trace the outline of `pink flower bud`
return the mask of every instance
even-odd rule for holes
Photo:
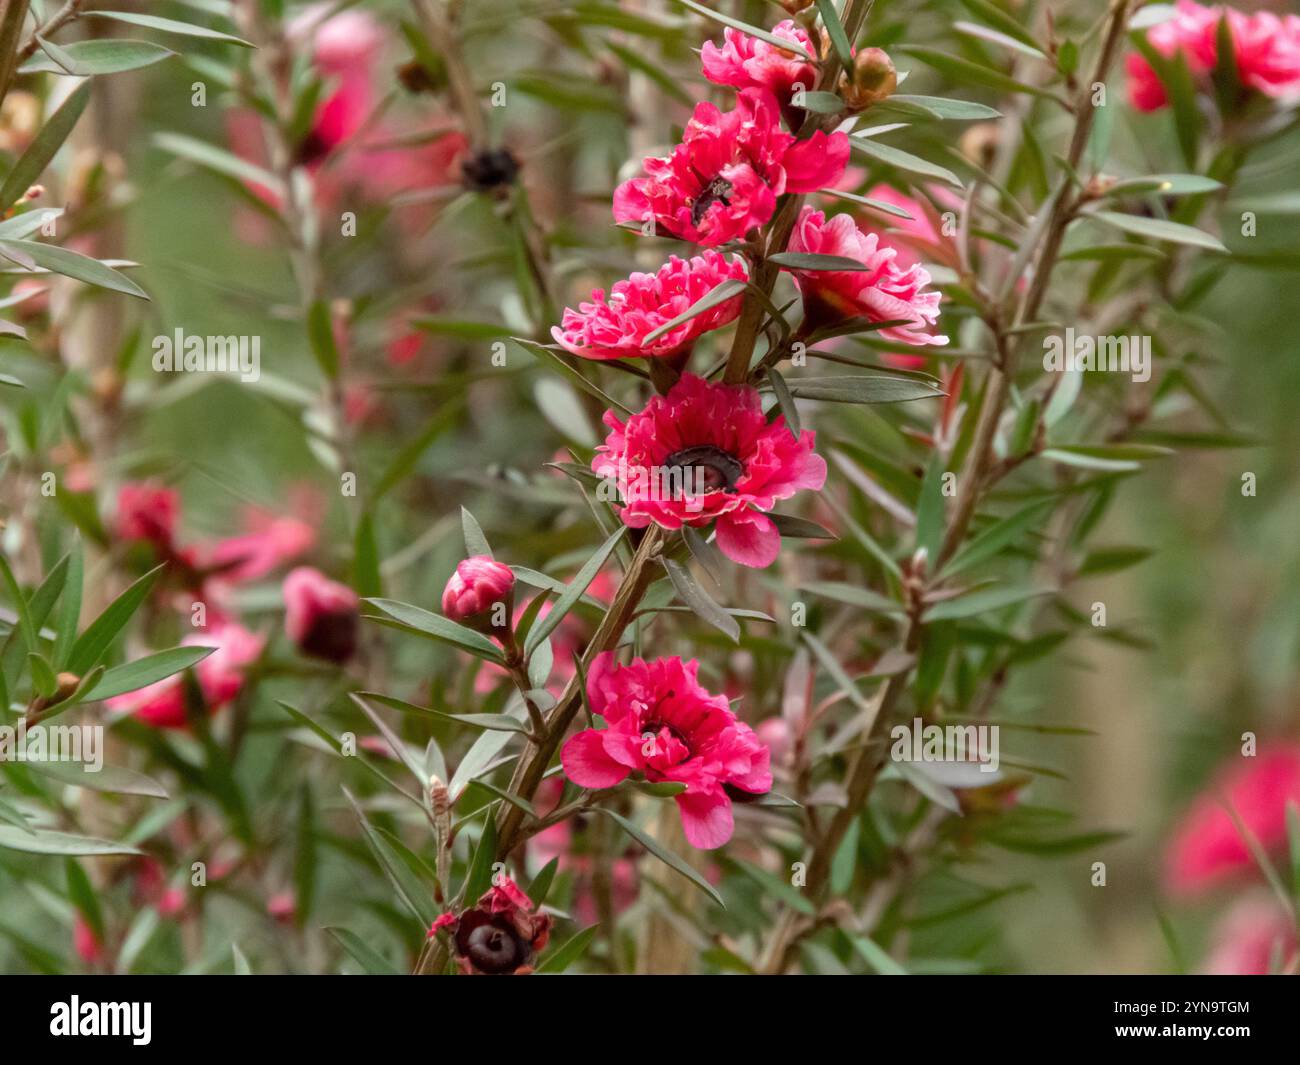
[[[304,654],[340,664],[350,658],[356,650],[359,615],[357,594],[349,587],[331,580],[315,568],[303,566],[290,571],[283,583],[283,594],[286,606],[285,627],[287,635]]]
[[[516,579],[509,567],[486,556],[474,556],[459,563],[447,584],[442,597],[442,611],[451,620],[462,622],[484,615],[498,602],[508,602]]]
[[[148,482],[123,484],[119,491],[116,521],[116,534],[124,541],[147,541],[160,548],[167,548],[172,541],[179,509],[179,501],[176,491]]]

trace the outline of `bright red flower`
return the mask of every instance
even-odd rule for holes
[[[161,549],[168,549],[172,543],[179,511],[179,498],[176,491],[150,482],[124,483],[119,490],[115,526],[116,535],[124,541],[146,540]]]
[[[860,316],[874,322],[907,321],[911,324],[880,330],[879,337],[913,345],[946,345],[949,338],[932,332],[939,316],[940,292],[926,289],[932,278],[921,265],[899,266],[896,249],[882,242],[877,234],[861,231],[850,215],[841,214],[827,220],[822,212],[804,207],[788,245],[790,251],[846,257],[864,264],[868,268],[860,271],[795,271],[793,275],[804,301],[806,316],[814,325],[829,324]]]
[[[614,193],[614,219],[640,225],[652,220],[657,227],[678,238],[711,247],[744,237],[750,230],[767,222],[774,212],[777,197],[786,192],[805,193],[837,182],[847,163],[850,145],[846,134],[818,132],[800,141],[780,127],[778,100],[769,90],[753,88],[740,91],[734,111],[722,112],[708,102],[698,103],[677,148],[666,158],[645,158],[643,165],[646,176],[625,181]]]
[[[1235,64],[1241,85],[1271,98],[1300,98],[1300,16],[1259,12],[1247,14],[1226,6],[1205,7],[1189,0],[1178,0],[1175,16],[1152,27],[1146,34],[1150,46],[1165,59],[1181,53],[1193,77],[1203,80],[1218,66],[1218,40],[1220,23],[1226,18],[1233,43]],[[1151,64],[1139,52],[1126,56],[1129,97],[1133,108],[1147,113],[1168,105],[1168,92]]]
[[[1226,768],[1211,787],[1193,803],[1175,832],[1166,854],[1166,881],[1170,891],[1181,895],[1196,894],[1253,869],[1254,865],[1248,846],[1219,800],[1226,799],[1246,827],[1269,852],[1285,847],[1287,838],[1286,809],[1288,802],[1300,805],[1300,745],[1286,744],[1271,747]]]
[[[330,579],[314,568],[303,566],[294,569],[285,578],[282,588],[286,608],[285,629],[289,639],[306,654],[334,662],[345,662],[355,652],[359,622],[359,598],[352,588]]]
[[[235,699],[245,684],[246,667],[260,656],[265,640],[236,623],[226,622],[182,639],[184,646],[211,646],[217,649],[194,667],[200,689],[209,712],[214,713]],[[185,691],[181,675],[176,674],[140,689],[106,699],[105,704],[109,709],[129,712],[147,724],[159,728],[183,728],[186,724]]]
[[[779,553],[780,533],[764,512],[802,489],[820,490],[827,474],[824,460],[814,453],[815,433],[804,429],[796,440],[780,415],[770,423],[763,414],[759,394],[752,388],[711,383],[686,373],[665,396],[653,396],[644,409],[623,423],[612,410],[603,417],[611,431],[591,463],[594,473],[614,481],[623,502],[620,514],[626,525],[639,529],[653,523],[668,529],[716,523],[717,543],[724,555],[741,564],[761,568],[770,565]]]
[[[591,301],[580,303],[578,312],[566,307],[561,326],[551,329],[556,342],[577,356],[600,360],[634,357],[670,357],[689,351],[698,337],[731,322],[739,315],[742,301],[740,294],[715,306],[647,343],[644,339],[656,329],[677,317],[725,280],[747,280],[748,272],[743,259],[726,257],[715,251],[709,251],[685,261],[673,255],[655,274],[636,272],[626,279],[615,283],[608,300],[603,289],[593,291]]]
[[[780,48],[732,27],[724,30],[724,43],[720,48],[711,41],[704,43],[701,53],[703,75],[711,82],[740,89],[759,88],[771,91],[782,104],[788,104],[797,85],[810,92],[815,87],[818,74],[816,65],[791,51]],[[816,56],[819,51],[808,32],[792,20],[787,19],[777,24],[772,31],[773,35],[799,44],[809,55]]]
[[[637,771],[653,782],[674,781],[687,785],[685,791],[675,796],[687,840],[696,848],[713,849],[729,841],[734,831],[731,790],[752,794],[766,793],[772,786],[769,750],[746,724],[735,716],[725,695],[712,695],[697,682],[698,662],[685,663],[677,657],[647,661],[636,659],[626,666],[617,665],[612,652],[605,651],[594,660],[586,683],[591,710],[606,719],[607,729],[586,729],[567,740],[560,757],[567,777],[582,788],[611,788]]]
[[[482,616],[497,603],[507,602],[515,584],[515,576],[509,567],[486,556],[473,556],[460,562],[445,587],[441,602],[443,614],[455,621],[462,622]]]

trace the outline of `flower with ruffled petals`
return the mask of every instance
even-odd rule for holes
[[[772,217],[778,195],[807,192],[836,183],[848,162],[849,142],[845,133],[817,131],[812,137],[800,141],[780,127],[778,99],[769,90],[753,88],[740,91],[735,109],[724,113],[708,102],[698,103],[677,148],[666,158],[647,158],[643,164],[646,176],[625,181],[614,193],[614,219],[638,225],[652,221],[658,228],[678,238],[712,247],[740,238]]]
[[[789,104],[797,85],[810,92],[815,86],[818,72],[815,64],[793,52],[732,27],[724,30],[724,44],[720,47],[710,41],[705,43],[701,52],[702,72],[709,81],[738,89],[759,88],[771,91],[782,104]],[[818,50],[808,32],[792,20],[786,19],[772,29],[772,35],[798,44],[808,55],[817,56]]]
[[[603,289],[594,290],[590,301],[581,303],[577,311],[565,308],[561,326],[552,329],[554,340],[576,356],[601,360],[634,357],[670,357],[689,352],[697,337],[729,323],[739,315],[742,301],[740,294],[709,309],[647,343],[646,336],[678,316],[726,280],[747,281],[748,272],[743,259],[730,259],[715,251],[707,251],[686,261],[673,255],[655,274],[636,272],[626,279],[615,283],[608,299]]]
[[[214,713],[235,699],[244,686],[247,667],[261,655],[265,640],[234,622],[226,622],[182,639],[182,645],[216,647],[214,651],[193,668],[208,712]],[[186,725],[185,688],[179,673],[140,689],[106,699],[105,704],[109,709],[129,712],[147,724],[159,728],[181,728]]]
[[[359,623],[359,599],[355,591],[346,585],[331,580],[318,570],[303,565],[291,571],[284,580],[282,590],[286,608],[285,629],[289,638],[304,654],[337,663],[346,661],[355,653]]]
[[[515,583],[515,576],[509,567],[486,556],[473,556],[459,563],[445,587],[441,602],[443,614],[454,621],[465,622],[481,619],[498,603],[508,603]]]
[[[612,652],[605,651],[593,661],[587,685],[590,708],[606,720],[608,728],[583,730],[566,741],[560,757],[567,778],[584,788],[611,788],[636,771],[652,782],[678,782],[686,789],[675,796],[688,842],[700,849],[713,849],[729,841],[733,832],[732,794],[763,794],[771,789],[770,752],[749,727],[735,716],[725,695],[712,695],[697,682],[698,662],[685,663],[677,657],[647,661],[636,659],[626,666],[617,665]]]
[[[806,319],[815,326],[860,317],[874,322],[906,321],[910,324],[880,330],[882,338],[915,345],[945,345],[949,338],[932,332],[939,316],[940,293],[926,289],[932,278],[921,265],[899,266],[896,249],[881,242],[879,235],[862,231],[848,214],[841,214],[827,220],[822,212],[804,207],[787,248],[792,252],[837,256],[855,260],[867,267],[859,271],[794,271],[794,278],[804,301]]]
[[[1179,825],[1166,854],[1166,882],[1171,891],[1181,895],[1196,894],[1255,868],[1250,850],[1221,801],[1227,801],[1246,828],[1270,852],[1284,848],[1287,840],[1286,809],[1288,802],[1300,805],[1300,745],[1288,744],[1265,749],[1229,767],[1207,791],[1195,801]]]
[[[1220,24],[1226,18],[1232,42],[1237,77],[1244,88],[1275,99],[1300,98],[1300,16],[1260,12],[1247,14],[1226,6],[1205,7],[1189,0],[1179,0],[1174,16],[1153,26],[1146,34],[1151,48],[1167,60],[1181,54],[1192,76],[1203,83],[1217,67]],[[1136,52],[1126,56],[1129,99],[1135,109],[1146,112],[1158,110],[1170,103],[1167,89],[1146,57]]]
[[[525,975],[533,971],[534,961],[548,943],[552,922],[550,915],[537,912],[531,900],[508,876],[499,875],[490,889],[480,897],[476,906],[458,914],[444,913],[434,921],[428,933],[431,938],[445,928],[451,932],[457,963],[463,973],[470,975]]]
[[[802,489],[820,490],[826,478],[826,462],[813,452],[815,433],[804,429],[796,440],[780,415],[770,423],[763,414],[759,394],[752,388],[710,383],[694,375],[684,374],[666,396],[654,396],[642,411],[622,422],[612,410],[603,417],[611,431],[592,462],[593,472],[615,483],[623,503],[620,513],[625,524],[638,529],[653,523],[668,529],[716,523],[717,544],[725,555],[740,564],[761,568],[770,565],[779,553],[780,533],[765,512]]]

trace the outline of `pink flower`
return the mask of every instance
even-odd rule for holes
[[[894,262],[904,268],[931,260],[955,268],[959,265],[955,238],[943,234],[943,219],[928,198],[908,196],[885,184],[879,184],[866,191],[867,198],[888,203],[907,212],[911,217],[907,219],[868,208],[868,219],[874,227],[886,231],[897,253]],[[962,207],[961,200],[943,185],[928,185],[926,191],[947,210],[957,213]]]
[[[163,550],[169,549],[173,539],[179,510],[179,498],[176,491],[150,482],[124,483],[119,490],[115,528],[118,537],[126,541],[146,541]]]
[[[446,927],[451,933],[458,964],[463,973],[485,975],[525,975],[532,972],[535,959],[548,943],[552,922],[550,915],[534,912],[533,901],[507,876],[498,874],[492,887],[481,896],[476,906],[458,915],[446,913],[435,920],[429,932],[431,937]]]
[[[359,618],[359,598],[352,588],[331,580],[314,568],[303,566],[294,569],[285,578],[282,589],[286,606],[285,629],[288,636],[305,654],[336,663],[346,661],[355,653]]]
[[[1245,826],[1269,852],[1285,847],[1287,837],[1286,808],[1288,801],[1300,805],[1300,745],[1288,744],[1271,747],[1226,768],[1210,788],[1194,802],[1176,830],[1166,854],[1166,881],[1170,891],[1184,896],[1216,886],[1238,874],[1248,873],[1255,866],[1247,845],[1220,801],[1220,796],[1230,804]]]
[[[1296,931],[1293,917],[1284,910],[1272,896],[1260,893],[1248,895],[1234,903],[1216,926],[1212,934],[1210,951],[1201,968],[1202,973],[1208,975],[1268,975],[1275,957],[1283,969],[1295,954],[1297,947]]]
[[[506,603],[508,612],[509,601],[515,582],[515,576],[509,567],[486,556],[474,556],[460,562],[445,587],[441,603],[443,613],[452,620],[462,622],[479,618],[497,603]]]
[[[626,181],[614,191],[615,221],[641,224],[650,221],[675,237],[712,247],[740,238],[772,217],[777,197],[786,192],[808,192],[837,181],[844,169],[849,155],[849,140],[842,131],[827,136],[822,130],[802,142],[780,128],[778,100],[767,90],[753,88],[740,91],[735,109],[724,113],[708,102],[698,103],[678,146],[668,158],[646,158],[643,164],[646,176]]]
[[[196,665],[195,672],[208,712],[214,713],[233,700],[244,687],[246,667],[260,656],[265,640],[236,623],[226,622],[182,639],[183,646],[215,646],[216,650]],[[148,725],[160,728],[183,728],[186,724],[185,690],[181,675],[176,674],[140,689],[107,699],[104,704],[110,709],[131,713]]]
[[[1226,18],[1233,43],[1235,65],[1242,86],[1273,98],[1300,97],[1300,17],[1293,15],[1280,16],[1267,12],[1246,14],[1226,6],[1204,7],[1189,0],[1178,0],[1175,16],[1152,27],[1146,37],[1153,50],[1169,60],[1181,52],[1193,77],[1204,81],[1218,66],[1218,39],[1220,22]],[[1130,102],[1135,109],[1146,112],[1158,110],[1169,103],[1167,90],[1147,58],[1136,52],[1125,57]]]
[[[826,477],[825,461],[813,452],[815,433],[806,429],[795,439],[781,416],[768,423],[758,393],[752,388],[709,383],[696,375],[684,374],[666,396],[653,396],[644,409],[623,423],[609,410],[603,420],[611,430],[592,462],[592,470],[602,477],[614,479],[624,504],[620,512],[625,525],[640,529],[654,523],[668,529],[716,523],[717,543],[722,552],[735,562],[757,568],[769,566],[779,553],[780,534],[765,512],[802,489],[821,489]]]
[[[593,291],[591,301],[580,303],[578,312],[566,307],[561,326],[551,329],[555,341],[573,354],[592,359],[612,359],[634,357],[669,357],[689,352],[698,336],[732,322],[739,314],[742,300],[740,294],[698,315],[647,344],[645,336],[681,314],[725,280],[747,280],[747,269],[743,259],[726,257],[716,251],[708,251],[687,261],[673,256],[654,274],[635,272],[629,278],[615,283],[608,300],[603,289]]]
[[[881,243],[879,235],[862,231],[848,214],[837,215],[827,221],[823,213],[804,206],[788,246],[791,252],[831,255],[850,258],[866,265],[865,271],[794,271],[794,279],[804,301],[806,316],[813,325],[829,324],[860,316],[874,322],[908,321],[912,324],[880,330],[880,337],[913,345],[946,345],[949,338],[932,332],[939,315],[940,293],[925,289],[930,283],[930,274],[918,264],[902,268],[896,261],[897,249]]]
[[[712,42],[705,42],[701,54],[703,75],[711,82],[740,89],[759,88],[771,91],[783,105],[789,103],[797,85],[810,92],[816,85],[818,73],[816,65],[793,52],[778,48],[766,41],[732,28],[724,30],[724,44],[720,48]],[[772,31],[773,35],[799,44],[809,55],[816,56],[819,51],[807,31],[792,20],[787,19],[777,24]]]
[[[560,757],[566,776],[581,787],[599,789],[613,787],[637,771],[653,782],[675,781],[686,785],[686,790],[675,796],[687,840],[698,849],[713,849],[729,841],[734,830],[730,791],[760,795],[771,789],[770,753],[748,726],[736,718],[725,695],[712,695],[697,682],[698,662],[685,663],[677,657],[646,661],[635,658],[627,667],[616,664],[613,653],[605,651],[593,661],[587,685],[591,709],[608,723],[606,730],[587,729],[568,739]]]
[[[222,582],[247,583],[264,577],[282,564],[301,556],[315,544],[316,528],[304,518],[288,515],[274,515],[258,510],[251,510],[248,518],[249,532],[221,540],[200,552],[201,563],[205,567],[216,571]]]

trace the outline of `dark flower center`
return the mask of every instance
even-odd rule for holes
[[[315,620],[302,638],[301,649],[305,654],[328,661],[339,663],[347,661],[355,653],[358,640],[359,616],[355,609],[321,614]]]
[[[491,923],[485,923],[473,929],[468,938],[465,954],[479,971],[491,975],[513,973],[524,960],[526,955],[526,947],[513,931]]]
[[[683,482],[690,486],[700,485],[705,492],[722,490],[731,491],[745,471],[744,465],[734,456],[713,445],[697,445],[674,452],[663,461],[667,471],[682,470]]]
[[[720,176],[712,179],[704,188],[696,199],[692,208],[692,224],[698,226],[714,203],[720,203],[726,206],[730,206],[729,196],[734,186],[728,181]]]
[[[465,159],[461,167],[463,177],[466,185],[474,190],[484,192],[512,185],[518,177],[520,165],[514,154],[507,148],[484,149]]]

